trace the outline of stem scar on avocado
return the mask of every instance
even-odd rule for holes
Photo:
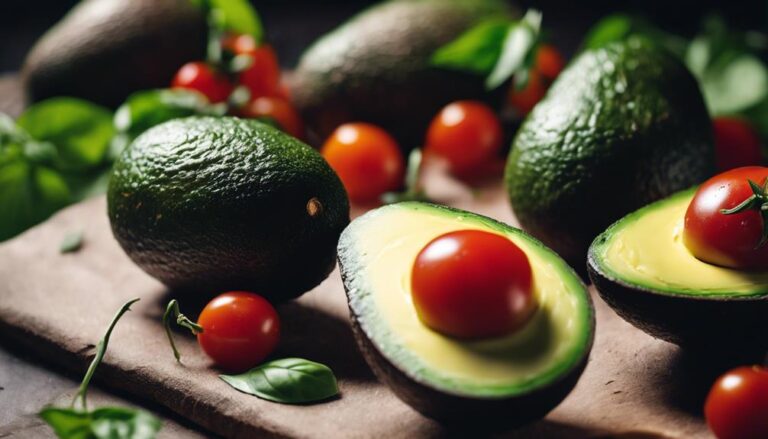
[[[323,205],[317,197],[313,197],[307,202],[306,209],[310,217],[316,217],[322,214],[323,209]]]

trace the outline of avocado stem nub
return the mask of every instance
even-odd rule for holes
[[[310,217],[315,217],[319,216],[322,212],[323,206],[319,199],[314,197],[307,202],[306,209]]]

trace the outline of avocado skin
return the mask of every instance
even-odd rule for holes
[[[588,356],[584,356],[578,364],[557,381],[532,393],[513,398],[502,399],[476,398],[450,394],[433,388],[418,382],[392,364],[375,346],[362,330],[356,316],[352,315],[352,326],[355,339],[365,359],[378,379],[390,388],[397,397],[425,416],[436,420],[444,424],[459,427],[479,426],[494,431],[518,427],[542,418],[565,399],[575,386],[587,364]],[[587,351],[591,349],[591,343]]]
[[[590,248],[587,266],[589,277],[603,300],[623,319],[652,336],[693,351],[735,352],[742,356],[745,352],[765,352],[768,348],[768,339],[765,335],[768,331],[768,294],[761,297],[746,297],[676,296],[632,285],[601,270],[596,252]],[[601,235],[595,242],[605,238]]]
[[[349,221],[349,204],[340,180],[318,153],[308,146],[272,127],[257,121],[233,118],[191,117],[171,121],[154,127],[137,138],[117,160],[108,190],[108,211],[114,236],[132,260],[148,273],[174,289],[210,294],[231,290],[252,290],[273,302],[295,298],[320,283],[334,269],[338,237]],[[312,218],[306,206],[313,197],[322,203],[322,210]]]
[[[589,313],[589,337],[582,356],[570,369],[556,380],[525,394],[505,398],[479,397],[451,393],[432,387],[399,368],[386,358],[372,340],[360,322],[360,315],[365,313],[365,302],[355,297],[361,292],[349,290],[358,286],[356,280],[357,264],[344,263],[344,259],[351,260],[354,253],[352,239],[349,232],[352,224],[341,234],[338,251],[340,272],[349,304],[351,324],[355,340],[363,356],[377,378],[391,389],[396,396],[421,414],[445,425],[457,428],[470,428],[476,433],[478,429],[494,432],[521,426],[542,418],[565,399],[575,386],[584,371],[594,342],[595,326],[595,314],[593,302],[588,293],[586,297]],[[479,217],[485,222],[506,228],[510,227],[487,217],[445,206],[418,203],[440,210],[457,214]],[[564,264],[575,277],[575,272]]]
[[[491,93],[485,90],[483,77],[469,73],[432,67],[430,62],[431,54],[485,17],[512,14],[505,2],[494,0],[392,0],[369,8],[314,43],[302,56],[291,80],[291,95],[311,131],[321,143],[339,124],[352,121],[363,121],[379,125],[393,135],[404,149],[411,149],[423,143],[428,124],[443,106],[460,99],[478,99],[495,106],[502,101],[504,86]]]
[[[119,106],[131,92],[146,89],[168,87],[175,73],[185,62],[205,57],[207,27],[202,13],[188,0],[83,0],[39,40],[28,55],[22,69],[22,76],[29,98],[34,101],[56,96],[74,96],[112,107]]]
[[[516,137],[507,164],[505,179],[513,209],[523,228],[560,254],[573,266],[582,268],[591,241],[614,221],[646,204],[701,182],[715,172],[714,143],[710,119],[695,79],[673,55],[643,39],[633,38],[583,53],[557,79],[546,96],[526,119]]]

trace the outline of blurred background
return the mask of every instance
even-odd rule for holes
[[[551,35],[551,41],[565,53],[569,54],[576,48],[587,29],[597,20],[608,13],[622,11],[647,17],[663,28],[689,36],[694,34],[705,16],[715,13],[722,16],[733,27],[744,29],[768,29],[768,1],[755,0],[747,1],[704,0],[693,2],[654,0],[633,0],[620,2],[613,0],[584,0],[578,1],[546,0],[542,1],[520,1],[514,2],[523,8],[536,7],[544,12],[544,28],[558,30]],[[301,52],[316,38],[358,11],[375,2],[370,0],[328,1],[302,0],[298,1],[270,0],[252,1],[261,14],[269,37],[280,57],[281,64],[285,67],[293,67]],[[25,55],[40,35],[63,16],[78,1],[74,0],[1,0],[0,5],[0,73],[15,71],[20,67]]]

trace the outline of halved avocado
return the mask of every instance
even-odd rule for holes
[[[588,262],[589,276],[604,300],[624,319],[653,336],[686,347],[724,350],[751,348],[760,349],[768,348],[768,272],[747,272],[717,266],[699,260],[689,252],[682,239],[685,212],[696,190],[690,189],[649,205],[621,219],[596,238],[589,249]]]
[[[406,202],[379,208],[353,221],[343,233],[339,245],[339,261],[357,341],[367,361],[379,379],[390,387],[399,398],[426,416],[448,423],[485,423],[512,427],[542,417],[562,401],[575,385],[586,364],[594,336],[594,310],[586,288],[576,273],[558,256],[538,241],[521,231],[486,217],[455,209],[418,202]],[[484,230],[507,237],[526,253],[533,269],[534,292],[540,308],[524,328],[508,336],[480,341],[458,340],[433,331],[421,322],[411,301],[410,286],[411,267],[419,251],[435,237],[453,231],[468,229]]]

